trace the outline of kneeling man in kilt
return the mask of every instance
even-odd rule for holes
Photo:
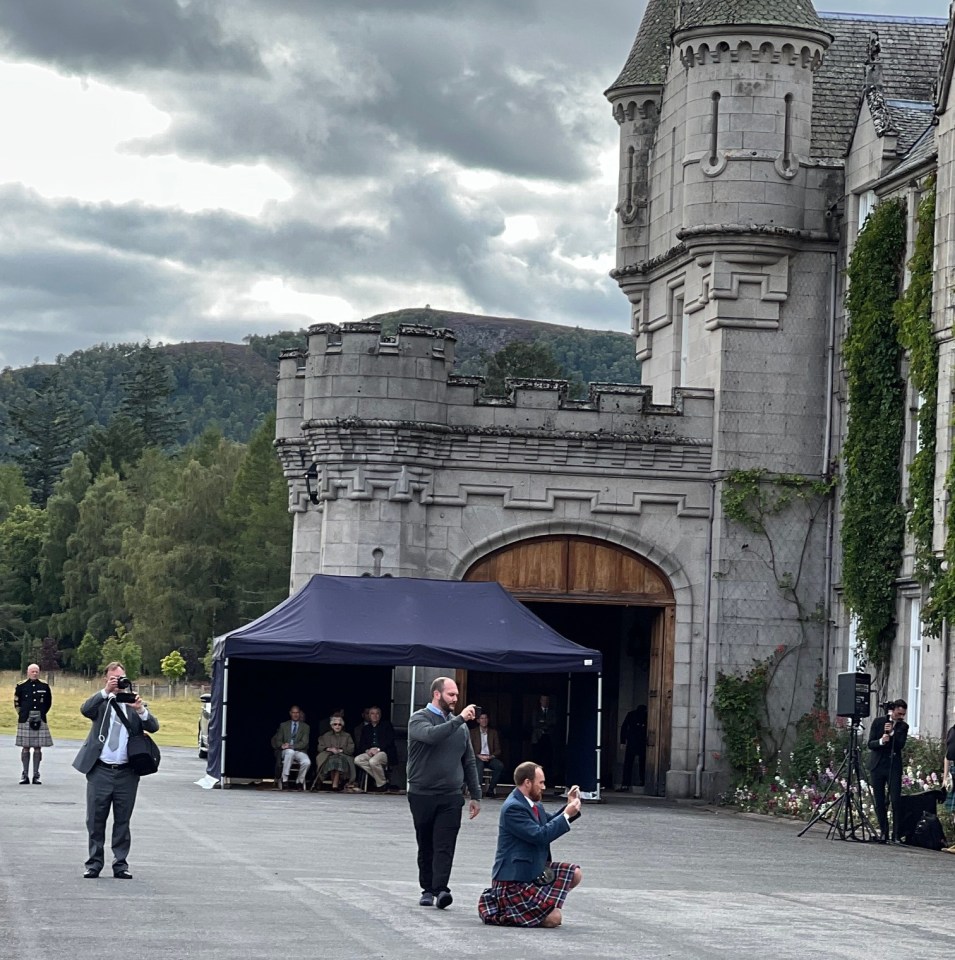
[[[505,801],[500,812],[497,849],[492,875],[492,886],[483,892],[478,902],[478,913],[485,924],[530,927],[558,927],[562,921],[562,909],[568,893],[581,882],[582,877],[579,865],[552,861],[549,843],[570,830],[571,823],[579,818],[581,803],[578,786],[570,789],[566,806],[556,813],[548,814],[540,803],[546,784],[543,768],[532,762],[524,762],[517,767],[514,774],[515,789]]]

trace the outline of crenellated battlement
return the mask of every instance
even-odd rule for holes
[[[678,46],[680,62],[686,70],[699,66],[722,64],[777,64],[802,68],[814,72],[822,65],[826,45],[822,38],[813,43],[780,42],[779,38],[744,36],[736,36],[715,42],[703,40],[689,40]]]
[[[650,386],[604,383],[590,384],[587,399],[570,399],[567,381],[538,378],[508,378],[505,396],[486,395],[484,378],[451,374],[454,336],[450,331],[419,325],[401,325],[395,337],[382,337],[379,323],[342,324],[316,324],[308,330],[308,350],[284,350],[279,359],[277,437],[283,441],[301,440],[306,446],[313,431],[327,432],[331,424],[389,423],[431,432],[449,428],[456,433],[592,436],[606,440],[643,438],[641,442],[711,443],[713,420],[713,391],[677,388],[669,404],[654,404]]]

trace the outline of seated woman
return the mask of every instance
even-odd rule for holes
[[[356,774],[353,758],[355,747],[353,737],[344,730],[344,718],[334,714],[330,719],[330,729],[318,739],[318,754],[316,759],[317,775],[316,783],[320,783],[330,777],[333,791],[343,791],[347,783],[350,787],[354,782]]]

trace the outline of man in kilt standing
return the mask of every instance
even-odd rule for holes
[[[581,801],[578,787],[570,788],[567,805],[554,814],[548,814],[540,803],[546,786],[543,768],[532,762],[523,762],[514,772],[515,789],[505,801],[500,812],[498,842],[492,874],[492,886],[483,892],[478,902],[478,913],[485,924],[506,926],[557,927],[562,923],[562,909],[568,893],[581,882],[582,877],[579,865],[551,861],[550,843],[570,830],[572,822],[580,816]]]
[[[47,715],[52,705],[52,691],[49,685],[39,679],[40,667],[36,664],[30,664],[27,669],[27,678],[16,685],[14,695],[14,707],[17,712],[18,721],[16,739],[16,745],[21,747],[22,774],[19,783],[24,786],[31,782],[29,777],[30,751],[33,750],[33,769],[32,784],[41,785],[39,770],[42,757],[42,748],[52,746],[53,742],[47,722]]]

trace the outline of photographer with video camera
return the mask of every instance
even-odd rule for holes
[[[104,688],[91,696],[80,708],[82,714],[92,721],[91,729],[72,765],[87,778],[86,805],[86,824],[89,836],[89,851],[84,878],[97,878],[104,866],[106,822],[112,808],[113,818],[111,845],[113,856],[112,871],[116,879],[132,879],[127,860],[131,842],[130,825],[140,777],[129,761],[128,746],[130,736],[159,730],[159,723],[133,688],[121,662],[112,662],[106,667]]]
[[[42,757],[42,748],[54,745],[47,723],[47,715],[52,705],[52,695],[51,686],[39,679],[40,667],[34,663],[27,667],[27,678],[16,685],[14,696],[14,707],[17,713],[16,745],[21,747],[22,774],[19,783],[24,786],[31,782],[29,777],[30,751],[33,750],[33,773],[32,784],[41,785],[39,770]]]
[[[881,704],[885,713],[875,719],[870,729],[868,744],[870,751],[869,765],[871,786],[873,791],[874,803],[883,843],[899,843],[900,808],[902,769],[902,751],[905,745],[909,728],[905,720],[907,705],[903,699]],[[888,790],[893,816],[891,840],[889,833],[886,798],[886,788]]]

